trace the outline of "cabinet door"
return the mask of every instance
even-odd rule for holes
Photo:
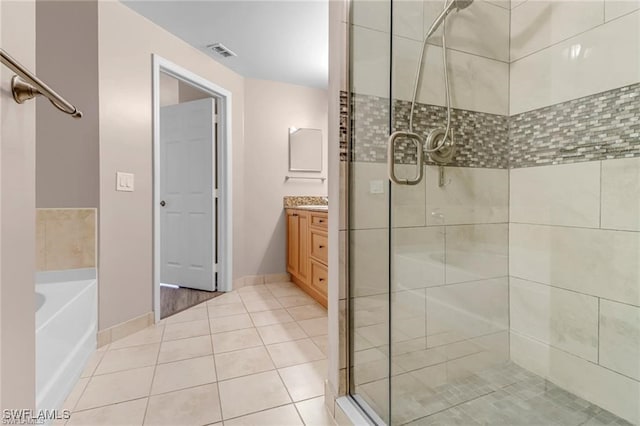
[[[287,211],[287,251],[288,249],[287,258],[287,271],[291,274],[297,276],[298,274],[299,254],[300,250],[299,243],[299,217],[297,212]]]
[[[306,281],[309,276],[309,246],[310,242],[309,229],[309,216],[308,212],[299,212],[298,243],[299,241],[298,254],[298,275],[301,280]]]

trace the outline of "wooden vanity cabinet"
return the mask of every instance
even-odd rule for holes
[[[291,275],[291,280],[308,294],[327,308],[328,248],[328,239],[327,234],[328,214],[324,212],[294,209],[287,209],[287,270]]]
[[[290,274],[298,279],[305,280],[308,278],[308,250],[309,218],[308,212],[288,210],[287,214],[288,246],[288,252],[287,269]]]

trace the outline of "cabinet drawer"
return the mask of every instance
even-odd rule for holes
[[[325,229],[325,231],[328,227],[328,215],[325,213],[318,213],[312,212],[311,215],[311,223],[310,221],[311,226],[318,228]]]
[[[311,263],[311,286],[325,296],[327,295],[327,284],[328,274],[327,267],[317,262],[312,260]]]
[[[328,239],[326,233],[316,232],[318,231],[311,230],[311,257],[320,262],[327,264],[328,260]]]

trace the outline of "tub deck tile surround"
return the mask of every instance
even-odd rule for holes
[[[326,346],[318,343],[326,339],[326,311],[289,281],[243,287],[200,304],[127,337],[108,344],[98,350],[63,407],[73,411],[67,425],[130,424],[178,424],[255,425],[270,424],[331,426],[336,425],[324,405],[324,385],[327,369]],[[318,313],[313,320],[295,321],[301,308]],[[274,300],[278,302],[278,310],[270,303],[263,304],[265,310],[254,311],[255,306]],[[176,325],[183,331],[183,336],[176,335]],[[203,332],[203,323],[210,326]]]
[[[97,219],[97,209],[92,208],[36,209],[36,266],[38,271],[47,271],[90,268],[95,268],[97,264],[96,255],[97,233],[96,229]]]

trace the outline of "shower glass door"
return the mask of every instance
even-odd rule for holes
[[[509,359],[508,214],[507,128],[509,73],[508,52],[501,48],[508,45],[508,9],[480,0],[474,3],[445,1],[394,1],[391,5],[392,20],[391,43],[391,131],[411,131],[420,137],[425,151],[423,164],[416,165],[417,151],[408,139],[396,144],[393,159],[398,180],[418,176],[417,167],[423,167],[423,178],[415,185],[391,183],[389,201],[390,223],[390,412],[389,425],[416,424],[477,425],[462,407],[497,389],[511,378]],[[430,139],[446,133],[449,116],[449,140],[453,140],[453,156],[443,150],[430,153]],[[425,35],[443,12],[446,3],[452,9],[426,42],[417,89],[415,77]],[[443,30],[446,35],[446,68],[442,41]],[[486,20],[507,25],[491,29]],[[414,89],[416,98],[411,117]]]
[[[377,424],[398,425],[528,425],[640,424],[640,102],[640,2],[603,0],[540,1],[458,0],[352,0],[350,16],[350,64],[349,227],[349,394]],[[448,127],[453,155],[432,152]],[[415,76],[419,62],[423,65],[416,84]]]
[[[351,52],[349,101],[351,109],[349,164],[349,303],[350,320],[349,393],[379,424],[390,424],[390,283],[389,279],[390,249],[390,205],[386,142],[391,130],[391,86],[390,75],[391,53],[390,23],[391,1],[353,0],[351,4],[350,30]]]

